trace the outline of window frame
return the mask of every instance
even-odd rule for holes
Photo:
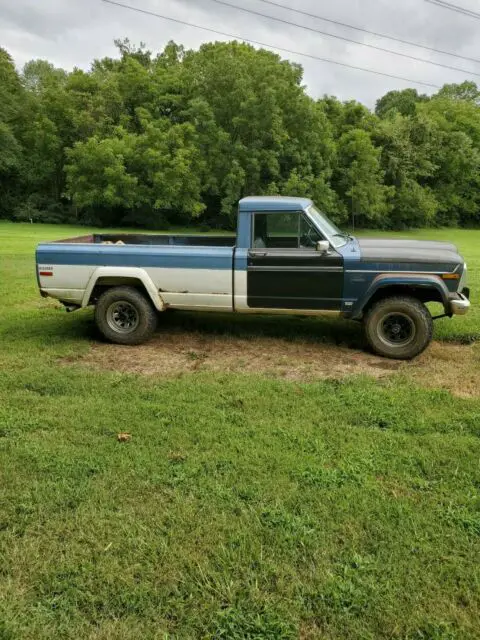
[[[285,250],[283,251],[315,250],[315,247],[304,247],[300,246],[300,236],[302,218],[318,235],[320,239],[326,239],[324,235],[319,229],[304,209],[299,210],[285,211],[256,211],[252,213],[252,222],[250,232],[250,250],[254,250],[259,248],[254,247],[255,237],[255,227],[256,217],[260,215],[269,216],[291,214],[296,214],[298,219],[297,230],[297,247],[264,247],[268,250]]]
[[[330,245],[336,250],[346,245],[348,241],[348,237],[347,234],[342,234],[341,230],[323,213],[312,202],[304,211],[304,212],[313,225],[324,239],[329,241]],[[331,228],[328,233],[325,229],[320,226],[314,218],[314,216],[319,218],[325,224],[330,226]],[[339,235],[343,238],[343,242],[338,240]],[[329,232],[332,230],[337,233],[332,234]]]

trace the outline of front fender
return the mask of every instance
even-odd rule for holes
[[[450,313],[450,308],[449,297],[450,293],[445,283],[439,276],[432,274],[412,274],[392,273],[390,274],[380,274],[375,277],[366,291],[354,304],[351,311],[351,317],[355,319],[360,318],[366,306],[375,294],[381,290],[390,287],[404,288],[407,293],[409,287],[417,289],[433,289],[439,293],[446,313]]]
[[[130,279],[141,282],[153,304],[158,311],[162,311],[166,308],[164,302],[160,295],[158,290],[148,273],[144,269],[131,267],[99,267],[93,273],[90,278],[84,293],[81,306],[84,307],[88,306],[92,292],[95,286],[100,278],[106,278],[119,279],[119,285],[124,283],[120,282],[124,279],[126,285]]]

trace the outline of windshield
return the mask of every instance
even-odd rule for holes
[[[349,236],[341,231],[327,216],[319,211],[314,205],[310,205],[307,209],[307,213],[318,229],[326,239],[328,239],[333,247],[337,248],[343,246],[347,243]]]

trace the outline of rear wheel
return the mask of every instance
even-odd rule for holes
[[[151,338],[157,326],[157,313],[148,299],[135,288],[126,286],[119,286],[107,290],[98,300],[95,310],[95,320],[98,328],[106,339],[119,344],[130,345],[140,344]]]
[[[415,298],[407,296],[384,298],[373,305],[366,314],[364,321],[367,340],[372,348],[377,354],[394,359],[411,359],[423,352],[433,338],[433,321],[430,313],[424,304]]]

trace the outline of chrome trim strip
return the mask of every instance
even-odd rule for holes
[[[343,267],[332,267],[310,266],[277,266],[273,265],[271,266],[263,265],[265,266],[256,265],[254,266],[248,266],[247,269],[249,271],[286,272],[303,272],[307,273],[316,272],[328,272],[343,273]]]
[[[346,270],[345,273],[366,273],[375,274],[396,275],[405,274],[428,275],[443,275],[444,273],[451,273],[446,271],[436,272],[429,271],[409,270],[393,271],[377,270]],[[453,271],[452,273],[456,273]]]
[[[266,257],[295,258],[312,259],[321,257],[321,254],[313,249],[303,249],[293,248],[257,248],[248,250],[248,257]]]
[[[249,307],[249,308],[238,310],[239,313],[250,314],[281,315],[294,315],[317,316],[323,316],[340,317],[344,313],[340,310],[302,309],[280,308],[260,308]]]

